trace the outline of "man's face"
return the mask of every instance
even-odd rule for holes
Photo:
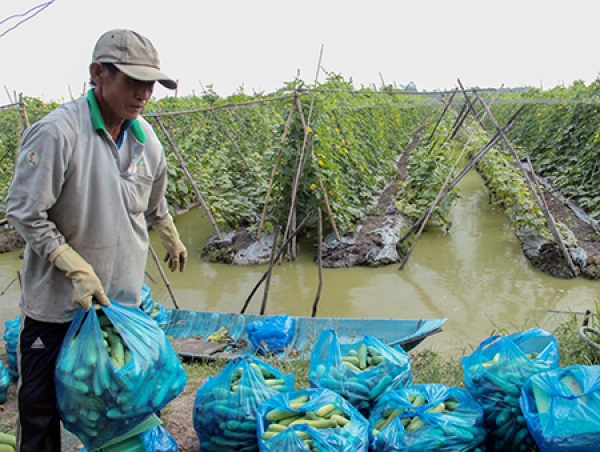
[[[121,121],[126,119],[133,120],[137,118],[148,101],[151,97],[154,87],[154,82],[148,82],[136,80],[119,71],[114,74],[110,74],[109,70],[103,66],[96,73],[92,75],[96,86],[95,93],[106,121],[106,120],[117,121]]]

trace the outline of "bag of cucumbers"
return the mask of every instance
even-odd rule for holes
[[[0,404],[4,404],[6,402],[9,388],[11,383],[11,378],[7,368],[5,367],[4,363],[0,360]]]
[[[159,326],[164,327],[167,321],[167,313],[163,305],[158,301],[153,299],[153,295],[151,290],[149,286],[143,283],[141,291],[141,301],[140,308],[154,320],[156,321]]]
[[[215,377],[209,377],[203,385],[198,388],[194,405],[193,418],[194,428],[200,441],[202,451],[226,452],[231,451],[258,451],[256,410],[262,403],[276,395],[294,390],[294,374],[285,375],[279,369],[249,354],[231,360]]]
[[[524,385],[520,400],[522,410],[531,433],[542,452],[572,452],[597,451],[600,446],[600,365],[574,365],[569,367],[551,370],[534,375]]]
[[[483,407],[488,435],[488,449],[494,451],[529,451],[535,446],[535,442],[528,429],[520,404],[521,390],[529,378],[538,373],[558,368],[559,364],[559,350],[558,343],[554,335],[540,328],[533,328],[523,332],[518,332],[507,336],[493,335],[484,340],[472,354],[461,358],[465,387],[470,390],[476,401]]]
[[[12,319],[5,322],[5,330],[3,334],[3,338],[6,344],[5,346],[7,357],[7,362],[8,366],[7,369],[11,377],[17,379],[19,376],[17,353],[17,348],[20,331],[20,324],[21,316],[18,315]]]
[[[486,433],[483,410],[467,389],[431,383],[415,385],[408,388],[389,391],[382,396],[373,409],[369,418],[369,424],[371,435],[371,452],[413,451],[438,452],[456,452],[481,451],[485,450]]]
[[[178,452],[178,445],[175,439],[163,425],[156,425],[158,426],[145,431],[140,434],[145,448],[144,452]]]
[[[280,394],[268,400],[258,408],[257,415],[259,446],[261,452],[368,452],[368,424],[366,419],[343,397],[328,389],[306,388],[297,391]]]
[[[65,427],[80,439],[87,451],[99,448],[109,441],[127,433],[151,415],[159,411],[183,391],[187,380],[187,375],[176,353],[162,330],[148,315],[138,308],[123,306],[112,299],[109,307],[100,306],[99,309],[78,310],[63,342],[56,366],[55,375],[59,413]]]
[[[402,350],[390,347],[374,337],[367,335],[354,342],[341,343],[334,329],[328,329],[321,333],[311,352],[309,372],[309,380],[311,387],[329,389],[343,396],[366,417],[380,396],[387,390],[406,387],[412,385],[412,376],[409,355]]]

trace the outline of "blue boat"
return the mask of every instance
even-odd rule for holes
[[[232,358],[241,354],[257,352],[257,348],[248,337],[247,326],[254,322],[262,322],[275,316],[198,311],[169,308],[164,308],[164,315],[160,323],[179,355],[185,358]],[[367,335],[377,338],[391,347],[399,347],[407,352],[419,344],[426,338],[441,331],[446,318],[428,319],[342,318],[291,316],[294,327],[290,342],[278,357],[283,358],[308,358],[313,345],[322,331],[329,329],[335,330],[341,343],[354,342]]]

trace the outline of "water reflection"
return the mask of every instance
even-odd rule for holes
[[[600,282],[581,279],[561,280],[535,271],[523,255],[518,241],[507,218],[496,208],[488,203],[487,192],[476,172],[470,172],[459,185],[462,195],[451,216],[453,226],[448,234],[435,227],[429,228],[420,238],[403,270],[394,265],[381,268],[323,269],[324,282],[318,308],[318,315],[336,317],[428,318],[448,317],[444,332],[426,340],[423,344],[442,352],[461,353],[474,347],[497,328],[554,327],[562,315],[548,315],[547,310],[582,311],[593,306],[593,301],[599,297]],[[200,250],[212,232],[210,224],[199,208],[175,219],[182,237],[190,252],[190,262],[184,274],[166,272],[177,302],[181,308],[215,311],[239,312],[251,291],[267,269],[267,265],[247,267],[208,263],[200,259]],[[318,270],[314,260],[315,246],[313,238],[300,241],[297,261],[275,265],[265,311],[270,314],[310,315],[317,291]],[[21,265],[17,252],[0,255],[0,292],[5,290]],[[158,300],[169,306],[173,304],[153,260],[148,259],[147,282]],[[14,283],[0,298],[0,320],[4,321],[18,314],[18,283]],[[258,313],[263,299],[264,283],[253,297],[247,312]],[[162,247],[153,235],[153,245],[158,255],[162,255]]]

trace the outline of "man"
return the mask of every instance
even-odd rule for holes
[[[148,39],[133,31],[118,29],[103,34],[96,43],[89,69],[92,87],[86,96],[63,105],[29,128],[23,135],[18,162],[7,199],[7,218],[27,242],[22,272],[21,329],[18,353],[19,365],[17,444],[21,452],[61,451],[60,421],[56,407],[54,371],[61,344],[77,308],[90,309],[93,299],[105,306],[110,304],[109,298],[126,305],[139,306],[149,244],[148,227],[154,228],[167,252],[166,260],[171,271],[184,268],[187,252],[169,214],[164,194],[166,185],[166,162],[162,147],[151,126],[139,115],[152,94],[155,80],[170,89],[176,89],[177,83],[161,71],[157,51]]]

